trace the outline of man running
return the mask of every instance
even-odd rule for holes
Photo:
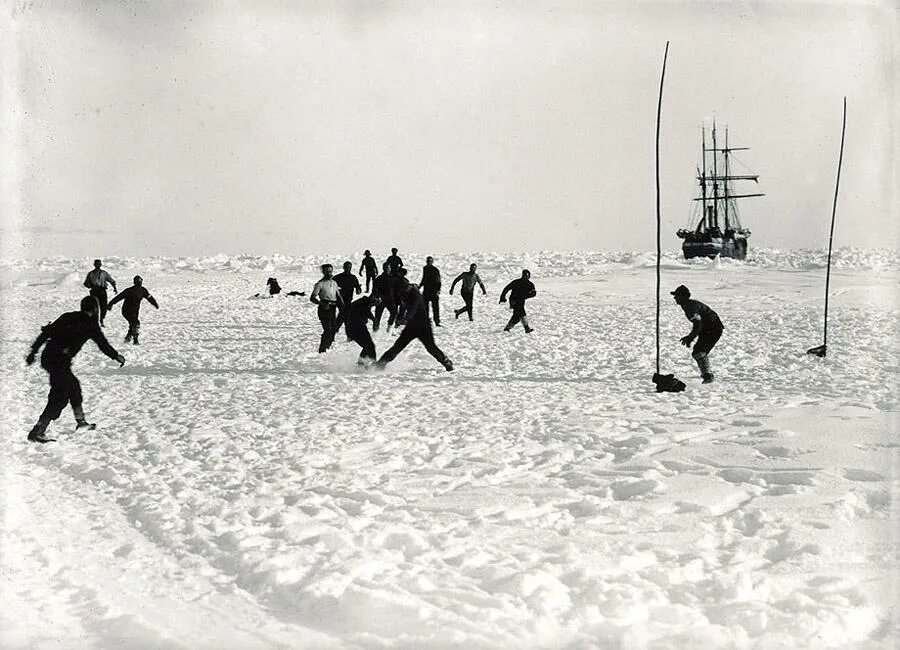
[[[130,341],[135,345],[139,345],[139,333],[140,329],[139,312],[141,303],[144,298],[158,310],[159,306],[155,299],[143,285],[141,276],[137,275],[133,279],[133,285],[117,295],[110,301],[108,306],[110,310],[116,302],[123,300],[122,314],[129,324],[128,331],[124,339],[126,343]]]
[[[693,326],[691,332],[679,340],[685,347],[690,347],[696,337],[692,354],[701,372],[703,384],[712,383],[714,379],[714,375],[711,370],[708,355],[721,337],[724,327],[715,311],[702,302],[690,299],[691,294],[687,286],[681,285],[671,292],[676,303],[681,306],[687,318],[691,321]]]
[[[433,257],[429,256],[426,259],[426,263],[423,268],[421,281],[418,285],[422,292],[426,308],[426,319],[430,308],[433,315],[433,322],[435,326],[440,327],[440,319],[439,296],[441,288],[441,277],[439,269],[433,265]]]
[[[317,313],[323,329],[318,352],[323,353],[329,349],[333,342],[337,328],[337,307],[343,305],[339,286],[332,277],[334,267],[330,264],[322,264],[321,269],[323,277],[315,284],[309,300],[318,306]]]
[[[468,272],[461,273],[451,284],[450,294],[451,296],[457,283],[462,282],[460,293],[465,303],[462,308],[454,310],[455,316],[458,319],[461,314],[467,313],[470,321],[473,321],[473,310],[474,288],[476,284],[480,287],[484,295],[486,295],[486,291],[482,281],[476,271],[477,265],[472,263]]]
[[[357,343],[362,349],[357,362],[360,365],[366,365],[376,361],[376,348],[367,327],[368,320],[375,321],[371,310],[372,306],[380,302],[379,298],[366,295],[351,303],[347,309],[346,326],[349,339]]]
[[[377,332],[380,328],[383,312],[387,309],[389,313],[389,326],[394,323],[397,311],[393,293],[393,277],[389,270],[389,266],[386,260],[382,266],[382,273],[373,280],[372,296],[380,298],[375,310],[375,317],[373,325],[373,331]]]
[[[353,300],[354,294],[361,294],[361,289],[360,284],[357,278],[352,272],[352,262],[346,260],[343,265],[343,271],[334,276],[334,280],[338,285],[342,300],[342,305],[337,315],[337,329],[345,322],[345,310],[349,307]]]
[[[25,360],[27,365],[33,364],[38,351],[46,343],[41,356],[41,365],[49,374],[50,388],[47,404],[28,436],[29,441],[43,443],[55,441],[44,434],[50,423],[59,417],[66,404],[70,404],[76,420],[76,431],[84,428],[95,429],[96,425],[86,421],[83,409],[83,400],[80,383],[71,368],[72,361],[88,339],[93,340],[104,354],[124,365],[125,359],[108,342],[99,327],[97,316],[99,308],[95,297],[85,296],[80,303],[80,311],[64,313],[55,321],[43,327],[41,333],[34,342]]]
[[[106,286],[108,282],[112,287],[114,292],[117,292],[116,282],[109,273],[101,268],[103,262],[99,259],[94,259],[94,269],[88,273],[84,282],[83,286],[89,289],[90,294],[96,298],[99,306],[99,324],[103,327],[108,307],[107,302],[108,298]]]
[[[525,301],[535,296],[536,292],[534,285],[530,280],[530,271],[524,269],[520,278],[512,281],[504,288],[501,294],[499,302],[502,303],[506,302],[506,294],[510,293],[509,304],[513,312],[511,318],[503,330],[508,333],[520,320],[527,334],[533,331],[528,322],[525,310]]]
[[[402,259],[398,256],[398,250],[396,247],[391,249],[391,255],[385,260],[389,268],[392,273],[396,273],[399,268],[403,267],[403,263]]]
[[[373,283],[378,273],[377,263],[371,254],[370,250],[364,250],[364,257],[361,262],[358,275],[362,277],[364,270],[365,272],[366,284],[365,293],[369,293],[370,289],[370,283]]]
[[[419,339],[429,353],[449,371],[453,371],[453,364],[437,346],[435,342],[431,325],[427,317],[423,298],[417,287],[411,284],[406,287],[401,297],[407,307],[407,320],[406,325],[392,346],[381,356],[376,365],[382,369],[395,358],[413,339]]]

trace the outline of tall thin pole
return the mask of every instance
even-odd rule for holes
[[[657,228],[656,235],[657,251],[656,274],[656,374],[660,374],[660,344],[659,323],[660,319],[661,253],[661,221],[660,198],[660,172],[659,151],[660,129],[663,87],[669,42],[667,40],[664,56],[659,90],[656,135],[656,163],[655,167],[656,183],[656,212]]]
[[[843,99],[843,110],[841,139],[838,168],[834,195],[832,215],[830,230],[826,277],[825,298],[825,307],[823,337],[823,346],[827,345],[828,304],[829,298],[830,273],[831,265],[833,239],[836,209],[837,204],[843,153],[846,122],[846,117],[847,105],[846,96]]]

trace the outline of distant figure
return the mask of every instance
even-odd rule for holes
[[[139,345],[139,335],[140,327],[139,312],[141,303],[144,298],[158,310],[159,304],[143,285],[141,276],[137,275],[133,279],[133,285],[117,295],[109,303],[109,309],[118,301],[123,301],[122,314],[129,324],[128,331],[124,340],[126,342],[132,341],[134,345]]]
[[[376,358],[376,348],[367,327],[367,322],[375,320],[371,310],[373,305],[377,305],[379,298],[366,295],[356,300],[347,308],[346,327],[349,339],[357,343],[362,349],[357,364],[364,365],[375,362]]]
[[[383,312],[387,309],[389,313],[389,323],[392,325],[396,317],[396,306],[393,293],[393,276],[390,272],[388,261],[385,261],[382,266],[382,272],[373,282],[372,296],[380,298],[375,310],[375,319],[373,325],[373,331],[377,332],[380,328]]]
[[[454,310],[456,319],[463,313],[467,313],[470,321],[473,321],[473,310],[474,288],[476,284],[480,287],[484,295],[486,295],[486,290],[481,280],[476,271],[477,265],[472,263],[468,272],[461,273],[451,284],[450,294],[451,296],[457,283],[462,282],[460,293],[464,301],[464,307]]]
[[[315,285],[310,296],[310,301],[318,306],[317,313],[323,329],[318,352],[323,353],[329,349],[333,342],[337,328],[337,307],[343,304],[339,286],[332,277],[334,267],[330,264],[322,264],[321,269],[323,276]]]
[[[398,255],[398,248],[391,248],[391,255],[386,259],[386,263],[387,263],[390,270],[395,273],[403,266],[403,261]]]
[[[371,252],[368,249],[364,251],[364,257],[361,262],[358,275],[362,277],[364,270],[366,280],[365,293],[370,293],[370,284],[374,282],[374,280],[378,274],[378,268],[375,259],[371,256]]]
[[[108,282],[113,287],[113,291],[117,293],[116,283],[110,274],[101,268],[103,262],[99,259],[94,259],[94,269],[88,273],[83,284],[96,299],[99,306],[99,325],[104,326],[105,317],[108,309],[108,298],[106,286]]]
[[[422,272],[422,277],[418,286],[422,290],[423,298],[425,302],[427,318],[430,307],[433,317],[434,326],[441,327],[440,320],[439,295],[441,288],[441,277],[439,269],[433,265],[433,257],[428,256]]]
[[[267,281],[267,285],[268,291],[270,296],[278,295],[282,290],[276,278],[269,277]]]
[[[685,347],[690,347],[695,338],[697,339],[692,354],[701,372],[703,384],[713,383],[714,376],[711,370],[708,355],[721,337],[724,328],[716,312],[702,302],[690,299],[691,293],[687,287],[681,285],[670,294],[674,296],[675,302],[681,306],[687,318],[691,321],[693,326],[691,332],[679,340]]]
[[[535,296],[536,292],[534,285],[530,280],[530,271],[523,269],[521,277],[510,282],[502,291],[499,302],[502,303],[506,302],[506,294],[510,293],[509,304],[513,312],[511,317],[504,329],[508,333],[520,320],[527,334],[534,330],[529,326],[525,309],[525,301]]]
[[[453,364],[437,346],[435,342],[431,325],[426,315],[424,299],[416,286],[410,284],[404,291],[401,297],[407,307],[407,322],[394,344],[381,356],[376,365],[382,369],[394,359],[413,339],[419,339],[429,353],[449,371],[453,370]]]
[[[361,293],[361,289],[360,284],[356,276],[352,272],[352,262],[346,260],[343,265],[343,271],[334,277],[334,281],[338,284],[342,300],[342,305],[337,314],[337,329],[345,322],[345,310],[349,307],[353,300],[355,294]]]
[[[28,436],[29,441],[43,443],[55,441],[44,434],[50,423],[59,417],[66,404],[70,404],[76,420],[76,431],[84,428],[93,429],[97,426],[86,421],[83,409],[83,400],[80,383],[71,368],[71,362],[88,339],[93,340],[104,354],[124,365],[125,359],[108,342],[99,327],[97,315],[99,308],[95,297],[85,296],[80,303],[80,311],[64,313],[55,321],[43,327],[41,333],[34,342],[25,360],[28,365],[34,364],[36,354],[46,342],[41,358],[41,365],[49,374],[50,388],[47,404]]]

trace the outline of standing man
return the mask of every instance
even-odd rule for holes
[[[520,278],[512,281],[504,288],[501,294],[499,302],[502,303],[506,302],[506,294],[510,293],[509,304],[513,312],[511,318],[503,330],[508,333],[517,323],[521,321],[526,333],[530,333],[534,330],[529,326],[525,309],[525,301],[535,296],[536,292],[534,285],[530,280],[530,271],[524,269]]]
[[[371,252],[368,249],[364,251],[364,257],[360,265],[360,269],[358,274],[361,278],[365,270],[366,284],[365,292],[369,294],[370,288],[370,282],[372,284],[378,273],[376,260],[371,256]]]
[[[323,329],[318,352],[323,353],[329,349],[333,342],[337,328],[337,307],[343,305],[339,286],[332,277],[334,267],[330,264],[324,264],[320,267],[323,277],[315,284],[309,300],[318,306],[317,313]]]
[[[422,291],[426,309],[426,319],[430,308],[433,314],[433,322],[435,326],[440,327],[440,320],[439,297],[441,286],[441,277],[439,269],[433,265],[433,257],[428,256],[422,272],[422,277],[418,286]]]
[[[129,328],[125,338],[125,343],[132,341],[134,345],[139,345],[138,337],[140,329],[139,312],[141,303],[144,298],[158,310],[160,306],[147,289],[142,286],[142,276],[136,275],[133,279],[133,285],[117,295],[110,301],[108,306],[110,310],[116,302],[123,300],[122,314],[129,324]]]
[[[476,284],[479,285],[484,295],[486,295],[486,290],[481,280],[476,271],[477,265],[472,263],[468,272],[461,273],[451,284],[450,295],[453,295],[453,291],[457,283],[462,282],[462,286],[460,292],[465,304],[462,308],[454,310],[456,319],[463,313],[468,313],[469,320],[473,321],[473,308],[474,288]]]
[[[346,326],[348,337],[362,348],[357,364],[364,365],[375,362],[376,358],[376,351],[375,346],[367,327],[367,322],[375,320],[371,310],[372,306],[380,302],[380,298],[366,295],[353,302],[347,309]]]
[[[103,326],[108,307],[107,301],[108,299],[106,287],[107,283],[111,284],[114,292],[117,292],[116,283],[110,274],[101,268],[103,262],[99,259],[94,259],[94,269],[88,273],[84,282],[83,286],[89,289],[90,294],[96,298],[99,306],[99,324]]]
[[[343,265],[343,272],[334,276],[334,280],[338,285],[342,300],[342,306],[337,315],[337,329],[345,322],[345,312],[352,302],[355,294],[361,293],[361,289],[360,284],[357,278],[352,272],[352,262],[346,260]]]
[[[424,300],[421,293],[414,285],[410,284],[406,288],[401,298],[405,303],[407,316],[406,325],[392,346],[381,356],[376,365],[382,369],[395,358],[413,339],[419,339],[431,355],[449,371],[453,371],[453,364],[437,346],[435,342],[432,329],[426,314]]]
[[[697,341],[694,345],[692,354],[701,372],[703,384],[712,383],[714,379],[710,366],[708,355],[721,337],[724,327],[715,311],[702,302],[690,298],[691,294],[687,286],[681,285],[671,292],[676,303],[681,306],[687,318],[691,321],[693,326],[691,332],[679,340],[685,347],[690,347],[696,337]]]
[[[95,297],[85,296],[81,301],[79,311],[65,313],[55,321],[43,327],[41,333],[34,342],[26,359],[26,364],[33,364],[37,353],[46,342],[41,358],[41,365],[49,374],[50,388],[47,404],[28,436],[29,441],[43,443],[55,441],[44,434],[50,423],[59,417],[66,404],[70,404],[76,420],[76,431],[83,428],[95,429],[96,425],[86,421],[83,409],[83,400],[80,383],[71,368],[72,361],[88,339],[93,340],[104,354],[124,365],[125,359],[108,342],[99,327],[97,315],[99,309]]]
[[[395,247],[391,249],[391,254],[386,260],[389,269],[392,273],[396,273],[403,265],[403,261],[398,255],[398,249]]]

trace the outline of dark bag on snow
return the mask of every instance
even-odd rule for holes
[[[672,374],[663,375],[659,374],[654,374],[653,379],[657,392],[681,392],[685,390],[686,384],[678,379]]]

